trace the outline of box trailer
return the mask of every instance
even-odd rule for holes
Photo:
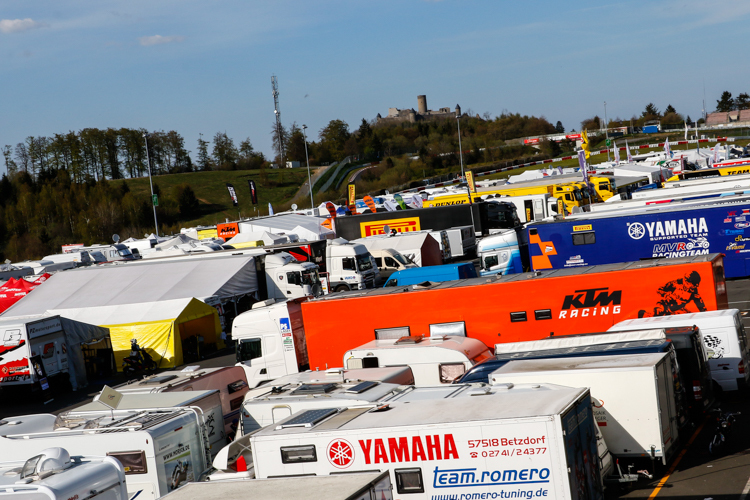
[[[669,353],[654,353],[617,356],[602,356],[583,358],[557,358],[517,361],[511,361],[494,372],[491,379],[493,384],[504,383],[511,384],[546,383],[590,388],[595,418],[610,451],[615,457],[660,459],[663,465],[676,449],[679,436],[676,401],[673,379],[674,368]]]
[[[51,447],[62,447],[75,455],[112,456],[123,464],[129,499],[155,500],[187,482],[199,480],[206,475],[210,467],[208,445],[200,412],[192,409],[172,409],[143,411],[113,410],[61,415],[41,414],[13,417],[0,420],[0,449],[8,456],[26,456],[38,454]]]
[[[585,498],[602,498],[603,492],[597,455],[597,440],[588,389],[539,384],[520,386],[504,385],[477,389],[477,395],[456,400],[444,399],[392,403],[386,406],[323,409],[299,412],[250,436],[255,475],[261,479],[271,476],[328,475],[360,471],[387,470],[399,496],[420,499],[441,498],[445,495],[467,498],[553,497],[562,499]]]
[[[0,462],[0,500],[66,500],[75,499],[98,500],[128,500],[125,475],[122,463],[111,457],[93,457],[71,456],[64,448],[57,447],[44,450],[24,461]]]
[[[744,197],[736,200],[726,197],[727,202],[711,204],[707,202],[686,206],[671,207],[667,205],[646,207],[621,213],[603,212],[571,220],[546,221],[527,225],[531,270],[557,269],[659,258],[676,258],[721,252],[725,254],[724,273],[727,278],[748,276],[750,271],[750,248],[745,249],[750,238],[745,236],[745,230],[750,227],[750,198]],[[689,295],[689,289],[698,284],[689,279],[677,287]],[[668,307],[680,307],[679,303]]]
[[[244,370],[240,367],[198,368],[192,366],[181,370],[165,371],[158,374],[145,377],[140,380],[132,380],[126,383],[113,387],[119,392],[126,394],[162,393],[188,391],[218,391],[221,404],[221,414],[214,420],[213,425],[217,427],[216,431],[223,431],[224,437],[232,435],[237,426],[239,415],[239,407],[249,388]]]
[[[735,309],[726,309],[718,311],[711,311],[671,316],[636,319],[623,321],[608,329],[613,332],[625,330],[679,327],[686,327],[695,326],[699,328],[708,360],[712,379],[718,383],[723,391],[733,391],[746,387],[750,376],[750,357],[746,333],[739,310]]]
[[[714,254],[675,259],[662,259],[504,276],[485,277],[441,283],[425,287],[392,287],[327,296],[300,303],[309,366],[339,366],[346,351],[399,329],[399,336],[429,335],[430,330],[444,324],[462,322],[467,336],[481,341],[486,345],[544,338],[553,334],[557,336],[605,331],[619,321],[656,313],[673,314],[696,311],[694,304],[666,291],[672,283],[696,272],[702,279],[696,289],[706,310],[726,309],[728,303],[721,255]],[[670,306],[680,300],[683,307]]]
[[[118,410],[142,410],[146,411],[156,409],[186,407],[198,407],[201,411],[212,456],[227,444],[227,434],[224,429],[223,422],[221,399],[217,390],[194,391],[185,389],[179,392],[155,393],[124,393],[117,407]],[[94,397],[92,402],[81,405],[69,410],[70,415],[100,411],[109,409],[99,401],[101,393]]]
[[[366,472],[354,474],[285,478],[255,479],[251,481],[217,480],[215,475],[209,476],[209,482],[191,483],[169,494],[167,500],[225,500],[249,497],[255,500],[299,499],[314,500],[393,500],[392,486],[389,473],[385,472]]]
[[[419,386],[436,386],[442,384],[450,384],[459,378],[475,364],[492,357],[492,353],[481,341],[463,336],[434,335],[429,337],[403,337],[396,339],[386,339],[374,340],[344,353],[344,366],[349,369],[394,366],[409,366],[414,374],[414,385]],[[462,327],[462,324],[454,326]]]

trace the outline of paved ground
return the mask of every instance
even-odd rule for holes
[[[697,429],[684,440],[691,444],[681,448],[667,466],[659,468],[654,480],[643,482],[626,492],[615,487],[607,488],[607,498],[612,499],[648,499],[745,500],[750,490],[750,391],[724,396],[720,404],[723,410],[742,412],[731,436],[726,452],[719,457],[708,453],[708,442],[714,433],[710,423]],[[0,417],[44,412],[56,414],[90,399],[101,389],[101,382],[77,393],[56,393],[54,401],[46,405],[33,401],[22,401],[13,396],[13,404],[8,395],[0,391]],[[729,307],[741,309],[745,326],[750,332],[750,279],[729,281],[728,285]],[[200,363],[201,367],[229,366],[235,363],[234,353],[226,351]],[[125,380],[121,377],[107,382],[112,386]]]

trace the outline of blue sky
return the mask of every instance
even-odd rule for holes
[[[45,136],[86,128],[129,127],[180,132],[194,157],[199,133],[210,139],[217,131],[225,132],[238,143],[249,136],[256,149],[272,156],[270,131],[274,120],[270,78],[274,73],[279,79],[282,122],[308,125],[311,138],[332,119],[341,118],[353,129],[391,107],[417,108],[417,95],[426,94],[430,109],[460,105],[463,109],[495,116],[506,110],[561,121],[567,130],[579,128],[581,120],[603,112],[606,100],[608,117],[630,118],[652,101],[661,111],[669,104],[695,119],[701,114],[705,86],[706,109],[712,112],[722,90],[750,93],[746,32],[750,13],[748,0],[654,0],[584,2],[480,0],[224,0],[130,0],[126,2],[79,0],[1,0],[0,5],[0,145],[14,145],[30,135]]]

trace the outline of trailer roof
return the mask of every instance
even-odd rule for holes
[[[648,340],[665,340],[666,336],[663,329],[653,328],[646,330],[624,331],[615,333],[604,332],[576,335],[568,335],[557,337],[550,337],[539,340],[495,344],[495,354],[506,353],[515,353],[533,351],[557,349],[606,344]]]
[[[361,408],[350,408],[310,427],[283,427],[286,422],[301,416],[302,412],[295,413],[290,417],[257,432],[254,436],[258,437],[267,436],[290,435],[327,430],[351,431],[388,427],[398,427],[418,425],[449,425],[455,423],[504,419],[543,418],[561,414],[573,403],[589,390],[585,388],[574,388],[545,383],[541,384],[502,384],[489,386],[477,383],[477,390],[464,392],[459,403],[456,397],[406,402],[396,401],[387,405],[387,409],[383,411],[365,411]]]
[[[118,406],[118,410],[135,410],[153,408],[165,408],[181,406],[192,406],[192,402],[211,396],[213,393],[218,398],[219,391],[215,390],[200,390],[198,391],[185,391],[160,393],[124,394]],[[98,401],[92,401],[69,410],[69,413],[80,413],[100,411],[110,409]]]
[[[113,387],[115,389],[123,393],[132,392],[147,392],[151,391],[156,392],[160,389],[174,387],[189,381],[210,376],[217,372],[234,369],[243,370],[237,372],[244,377],[244,368],[232,366],[229,367],[200,368],[194,371],[176,370],[165,371],[140,379],[135,379]]]
[[[584,275],[638,269],[682,265],[690,263],[710,262],[721,257],[718,253],[677,258],[661,258],[638,261],[579,267],[507,275],[485,276],[476,278],[448,281],[427,286],[413,285],[335,292],[302,303],[303,308],[307,305],[325,301],[396,294],[407,292],[416,292],[490,284],[537,280],[575,275]]]
[[[255,500],[276,500],[282,498],[289,498],[315,500],[342,499],[358,498],[359,494],[368,492],[369,487],[389,475],[388,471],[384,471],[300,477],[291,477],[229,481],[191,482],[170,493],[163,498],[170,500],[221,500],[247,498]]]
[[[502,375],[511,373],[515,374],[524,373],[557,372],[569,372],[573,370],[580,370],[597,372],[626,371],[631,371],[635,369],[651,368],[660,362],[665,357],[670,353],[649,353],[645,354],[617,355],[588,357],[549,358],[529,360],[512,360],[492,373],[492,377],[497,377],[498,382],[502,382]]]
[[[668,328],[676,324],[684,325],[686,323],[691,323],[702,320],[715,321],[721,318],[732,318],[739,312],[738,309],[723,309],[719,310],[694,313],[688,313],[671,316],[663,316],[626,320],[620,322],[613,326],[609,331],[627,330],[640,327],[643,328]]]
[[[656,213],[660,214],[669,213],[678,213],[699,208],[704,210],[715,208],[726,208],[750,203],[750,196],[744,195],[729,195],[731,196],[709,198],[685,201],[680,202],[679,205],[669,203],[641,206],[625,209],[597,212],[589,212],[576,214],[571,217],[567,217],[561,221],[551,220],[544,220],[537,222],[530,223],[527,227],[532,228],[540,225],[557,224],[572,221],[578,223],[582,221],[625,217]]]

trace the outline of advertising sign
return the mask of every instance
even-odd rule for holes
[[[238,199],[233,185],[228,183],[226,185],[233,203],[233,206],[238,206]]]
[[[360,223],[361,237],[365,237],[378,234],[385,234],[384,228],[387,224],[391,230],[395,230],[398,232],[412,232],[421,230],[420,223],[420,219],[417,217],[413,217],[409,218],[401,218],[377,221]]]
[[[222,223],[217,225],[217,231],[218,237],[223,239],[226,241],[230,239],[239,234],[239,228],[237,223]]]
[[[354,212],[356,209],[356,188],[354,183],[348,183],[348,206],[349,210]]]

